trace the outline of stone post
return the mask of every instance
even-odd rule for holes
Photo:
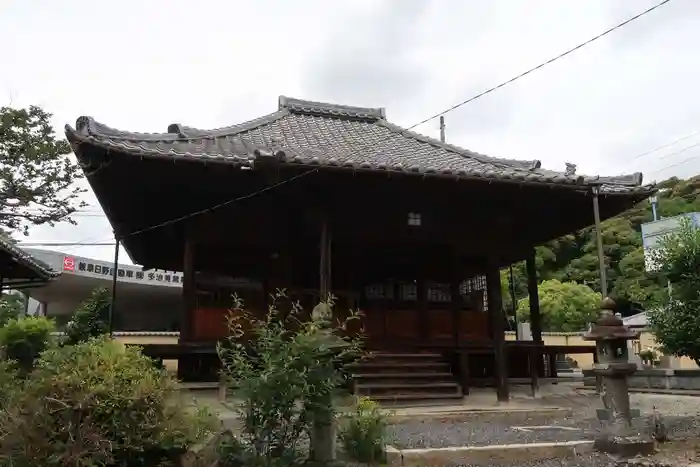
[[[310,457],[311,465],[326,466],[335,464],[336,458],[336,441],[335,420],[332,394],[328,394],[324,399],[318,401],[318,406],[312,415],[313,425],[310,442]],[[328,359],[324,364],[329,366],[325,370],[331,372],[336,371],[333,367],[333,355],[337,355],[344,348],[348,345],[345,341],[326,330],[319,330],[319,339],[326,342],[329,354]],[[320,313],[324,310],[329,311],[330,307],[327,304],[323,310],[316,310]]]
[[[602,398],[604,408],[597,411],[598,417],[605,427],[604,433],[595,440],[595,448],[604,452],[626,456],[632,456],[640,454],[651,454],[654,450],[654,441],[648,436],[642,436],[633,427],[632,420],[639,415],[638,411],[631,411],[628,382],[628,377],[637,370],[636,364],[629,361],[628,341],[639,337],[639,332],[631,330],[624,325],[621,318],[613,313],[616,306],[612,299],[606,297],[601,304],[601,316],[593,327],[582,335],[584,340],[595,341],[598,364],[594,364],[593,373],[603,380],[604,390]]]

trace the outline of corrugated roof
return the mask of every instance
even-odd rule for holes
[[[12,243],[12,241],[0,234],[0,251],[4,252],[12,257],[17,263],[36,273],[37,276],[44,279],[49,279],[60,275],[60,272],[54,270],[46,263],[35,258],[29,253]]]
[[[84,143],[139,156],[213,161],[252,166],[261,155],[274,156],[284,163],[344,168],[356,170],[388,171],[449,176],[459,178],[515,181],[525,183],[542,183],[572,186],[601,186],[602,191],[608,193],[624,193],[650,191],[652,187],[642,185],[642,173],[616,177],[590,177],[542,169],[539,160],[526,161],[494,158],[439,141],[404,129],[387,121],[384,109],[355,107],[294,99],[281,96],[277,112],[240,124],[211,130],[203,130],[176,124],[170,125],[167,133],[136,133],[117,130],[97,122],[90,117],[79,117],[75,129],[66,125],[66,135],[75,148]]]

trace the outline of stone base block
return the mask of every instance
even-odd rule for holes
[[[650,455],[656,452],[656,448],[655,441],[649,437],[637,436],[606,436],[596,439],[593,446],[595,450],[606,453],[626,458]]]

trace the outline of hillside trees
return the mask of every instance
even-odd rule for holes
[[[644,268],[644,257],[641,234],[641,224],[652,220],[652,213],[648,202],[644,201],[617,217],[604,221],[601,226],[608,279],[609,294],[615,299],[624,315],[633,314],[644,309],[653,308],[663,301],[667,293],[665,278],[661,275],[654,276],[647,274]],[[573,282],[586,285],[600,293],[598,262],[594,227],[590,227],[536,247],[536,263],[539,281],[554,279],[563,282]],[[700,211],[700,175],[686,180],[672,178],[657,184],[660,189],[658,211],[660,217],[669,217],[690,212]],[[517,301],[527,298],[527,278],[524,262],[514,265]],[[504,285],[503,299],[507,310],[511,309],[510,290]],[[503,280],[508,279],[508,271],[504,270]]]

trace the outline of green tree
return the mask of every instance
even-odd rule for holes
[[[618,262],[618,275],[614,283],[612,290],[612,295],[619,299],[620,298],[639,304],[645,309],[649,309],[665,299],[667,295],[667,288],[663,285],[664,281],[662,277],[648,274],[645,269],[645,257],[643,247],[639,246],[630,252]]]
[[[21,316],[24,306],[24,298],[21,294],[15,293],[3,293],[0,297],[0,327],[5,326],[10,320],[15,319]]]
[[[670,300],[660,302],[659,306],[648,311],[651,326],[657,340],[667,352],[677,356],[688,356],[700,364],[700,292],[700,229],[695,228],[688,219],[683,219],[679,231],[662,238],[652,258],[660,271],[672,284],[672,295]]]
[[[66,326],[66,343],[70,345],[74,345],[102,335],[109,332],[109,310],[111,303],[111,298],[107,289],[102,288],[94,290],[89,298],[84,301],[77,309],[72,319]]]
[[[26,235],[30,225],[53,224],[62,221],[74,222],[70,216],[76,209],[85,205],[78,197],[84,191],[73,183],[82,177],[80,168],[69,156],[71,148],[67,141],[58,139],[50,123],[51,115],[37,106],[31,106],[27,109],[18,109],[7,107],[0,107],[0,228],[12,231],[21,230]]]
[[[542,328],[546,331],[558,331],[563,332],[580,331],[597,318],[600,308],[601,296],[585,285],[569,282],[561,282],[555,279],[551,279],[542,282],[539,287],[540,309],[542,317]],[[529,310],[529,298],[524,298],[519,301],[517,312],[519,321],[528,323],[530,319]]]

